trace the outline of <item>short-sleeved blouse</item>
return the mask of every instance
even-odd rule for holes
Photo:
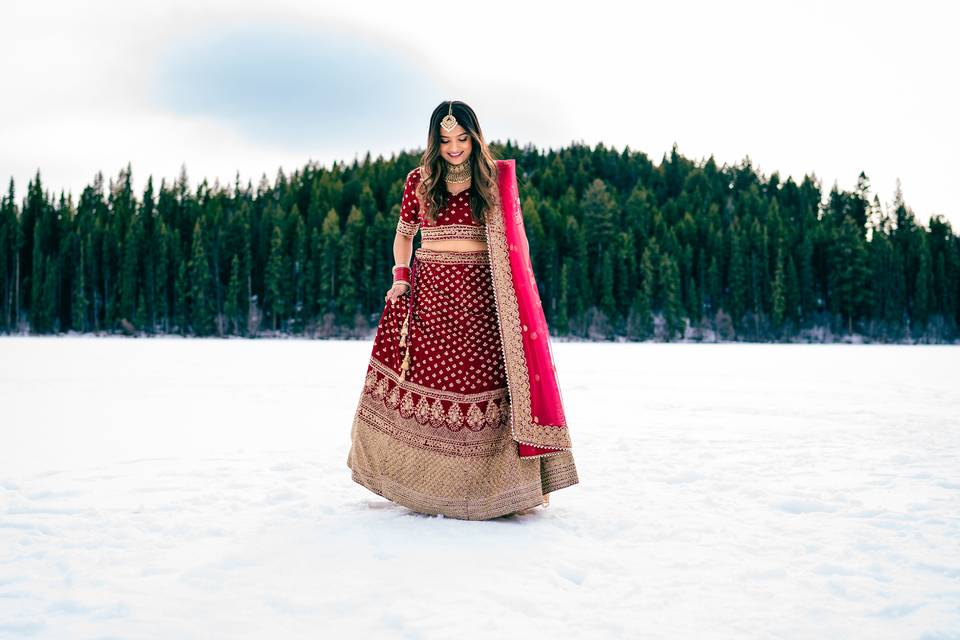
[[[421,220],[419,203],[414,193],[420,181],[420,166],[408,172],[404,188],[399,219],[397,225],[397,233],[412,237],[420,230],[422,240],[459,239],[486,240],[486,232],[485,225],[478,225],[473,221],[470,200],[472,186],[457,194],[449,197],[445,206],[438,211],[435,224],[425,219]]]

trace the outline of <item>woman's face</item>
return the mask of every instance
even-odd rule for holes
[[[452,164],[459,164],[465,161],[470,155],[472,148],[472,141],[470,136],[461,125],[457,125],[452,131],[448,132],[441,129],[440,136],[440,153],[446,160]]]

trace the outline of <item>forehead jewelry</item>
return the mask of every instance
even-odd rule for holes
[[[458,123],[456,119],[452,114],[452,101],[449,101],[448,114],[442,119],[440,123],[444,130],[448,132],[457,126]]]

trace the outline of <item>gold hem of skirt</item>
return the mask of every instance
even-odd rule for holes
[[[578,483],[577,471],[571,452],[539,458],[520,458],[515,443],[490,456],[462,457],[414,447],[383,432],[356,416],[352,430],[352,441],[347,460],[354,481],[374,493],[418,513],[468,520],[485,520],[511,514],[543,504],[543,495]]]

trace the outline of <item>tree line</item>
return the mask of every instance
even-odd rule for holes
[[[673,149],[656,164],[643,152],[577,144],[547,152],[510,142],[492,145],[497,157],[516,158],[523,213],[537,281],[551,334],[599,339],[711,339],[765,341],[840,339],[851,336],[874,341],[956,341],[960,309],[960,239],[942,215],[932,216],[924,227],[904,201],[899,182],[891,203],[883,206],[862,172],[850,193],[834,187],[826,195],[814,174],[796,181],[758,173],[747,158],[733,166],[718,166],[713,157],[696,163]],[[191,188],[185,168],[169,183],[148,178],[141,194],[134,193],[130,165],[106,183],[100,172],[79,196],[45,190],[38,171],[18,201],[13,180],[0,200],[0,333],[41,334],[81,332],[137,334],[367,336],[375,325],[391,282],[392,246],[404,179],[419,160],[419,152],[320,167],[313,162],[289,174],[224,186],[203,180]]]

